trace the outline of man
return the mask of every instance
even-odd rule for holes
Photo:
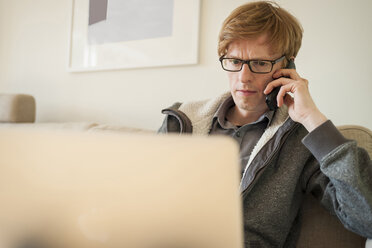
[[[246,247],[295,247],[299,227],[298,212],[305,194],[310,193],[317,197],[327,209],[338,216],[345,227],[365,237],[372,238],[372,163],[366,151],[357,147],[354,141],[346,140],[331,122],[318,110],[309,93],[307,80],[300,77],[296,70],[286,68],[296,56],[301,45],[302,29],[296,18],[274,3],[268,2],[252,2],[235,9],[224,22],[219,37],[218,51],[223,70],[226,70],[230,86],[230,92],[211,100],[182,104],[178,103],[162,112],[168,115],[159,131],[164,133],[171,132],[202,134],[219,134],[231,136],[239,143],[242,172],[241,189],[243,201],[245,241]],[[278,109],[270,111],[264,99],[274,88],[281,86],[277,99]]]

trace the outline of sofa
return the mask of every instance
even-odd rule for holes
[[[315,247],[319,248],[324,247],[352,248],[357,247],[365,247],[372,248],[372,241],[359,236],[345,229],[337,218],[333,216],[318,203],[313,196],[309,195],[304,202],[302,208],[302,225],[297,247]],[[0,128],[29,128],[47,130],[60,130],[64,129],[73,130],[84,132],[120,132],[143,133],[150,133],[155,131],[130,127],[118,126],[95,123],[41,123],[35,122],[36,112],[36,102],[33,96],[22,94],[0,94]],[[342,134],[347,138],[356,140],[361,147],[365,148],[372,158],[372,132],[367,128],[355,125],[347,125],[338,127]]]

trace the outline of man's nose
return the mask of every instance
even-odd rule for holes
[[[253,76],[253,74],[249,68],[248,64],[243,64],[243,66],[240,72],[239,73],[240,81],[243,83],[249,83],[251,80]]]

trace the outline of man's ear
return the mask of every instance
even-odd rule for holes
[[[285,62],[283,68],[287,68],[289,63],[289,60],[290,62],[292,59],[293,63],[295,61],[295,57],[293,56],[291,56],[288,60],[286,57]]]

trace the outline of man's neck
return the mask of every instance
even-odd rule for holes
[[[247,111],[239,109],[236,105],[235,106],[229,109],[226,116],[227,120],[231,123],[237,126],[243,126],[243,125],[257,121],[266,111],[267,110],[261,111],[251,111],[247,110]]]

